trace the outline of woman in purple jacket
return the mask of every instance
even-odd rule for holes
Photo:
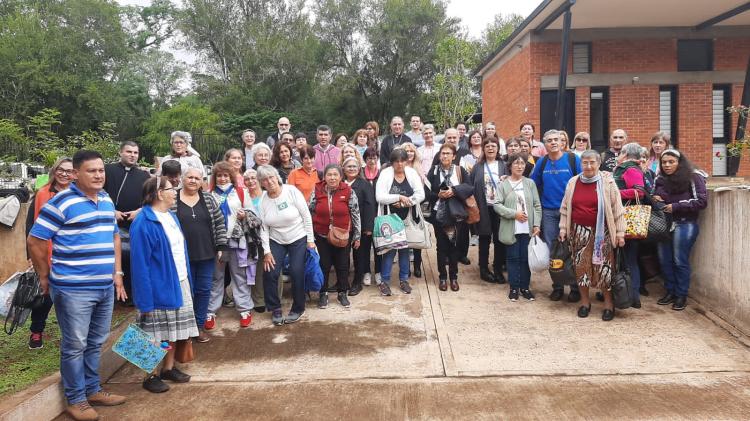
[[[699,234],[698,215],[707,205],[707,195],[704,175],[696,170],[684,154],[674,149],[668,149],[661,153],[659,175],[656,179],[654,200],[666,203],[664,211],[672,215],[674,226],[672,239],[659,243],[658,250],[662,273],[665,283],[666,294],[656,302],[660,305],[672,304],[672,310],[683,310],[686,306],[691,270],[689,259],[691,250]]]

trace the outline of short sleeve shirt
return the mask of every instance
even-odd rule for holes
[[[105,289],[112,286],[115,259],[114,236],[118,231],[115,215],[115,207],[108,194],[102,190],[98,193],[96,203],[78,189],[74,182],[69,188],[60,192],[45,204],[31,230],[30,235],[43,240],[52,240],[52,250],[50,276],[50,286],[63,290]]]

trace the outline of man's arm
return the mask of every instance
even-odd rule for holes
[[[49,275],[50,271],[49,262],[49,256],[48,241],[29,235],[27,238],[27,246],[33,266],[39,276],[42,293],[46,295],[49,293]]]
[[[115,288],[116,298],[119,300],[123,301],[127,300],[127,294],[124,287],[123,280],[123,276],[121,258],[121,241],[119,233],[115,233],[113,239],[114,243],[115,259],[115,266],[114,264],[115,272],[113,275],[113,279]]]

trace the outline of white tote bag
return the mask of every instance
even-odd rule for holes
[[[414,208],[420,222],[414,220],[412,211],[410,210],[404,222],[407,240],[410,249],[428,249],[432,248],[432,240],[429,228],[430,224],[426,222],[422,212],[421,206],[415,204]]]
[[[530,270],[537,273],[546,271],[549,267],[549,263],[550,259],[549,250],[545,242],[544,243],[538,235],[530,238],[528,249],[528,262]]]

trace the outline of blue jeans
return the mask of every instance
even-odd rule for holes
[[[559,209],[542,208],[541,232],[542,238],[547,245],[551,253],[551,250],[554,240],[559,237],[559,232],[560,214]],[[553,290],[564,290],[564,284],[560,283],[555,283],[553,280]],[[570,286],[571,291],[577,291],[579,286],[575,283]]]
[[[114,287],[104,289],[72,291],[56,289],[51,290],[51,295],[61,333],[61,341],[60,346],[61,360],[60,369],[65,396],[70,405],[85,401],[87,397],[101,390],[99,374],[98,373],[101,349],[109,334],[114,301]]]
[[[264,295],[266,307],[271,311],[281,309],[281,303],[278,291],[278,280],[282,272],[285,255],[289,257],[289,270],[291,278],[293,303],[290,311],[300,314],[304,312],[306,295],[305,292],[305,268],[307,248],[307,237],[305,236],[289,244],[284,245],[278,243],[273,240],[269,240],[270,246],[270,251],[275,261],[275,267],[269,272],[264,272],[263,276],[264,288]]]
[[[384,254],[381,259],[381,279],[383,283],[390,286],[390,279],[394,256],[398,253],[399,277],[399,281],[407,281],[409,278],[409,267],[410,263],[409,252],[409,248],[403,248],[405,249],[391,250]]]
[[[640,294],[639,292],[641,284],[641,279],[638,259],[639,251],[639,240],[627,240],[625,244],[623,252],[625,253],[625,262],[629,270],[631,277],[631,300],[635,302],[640,302]]]
[[[516,242],[510,246],[506,246],[506,262],[508,274],[508,281],[511,288],[518,289],[529,289],[531,274],[528,262],[528,247],[530,238],[530,234],[515,234]]]
[[[699,234],[699,225],[695,222],[677,222],[673,234],[671,241],[666,241],[658,243],[658,253],[661,267],[662,275],[665,281],[665,288],[667,292],[680,297],[687,297],[691,274],[691,269],[689,259],[692,248]]]
[[[210,259],[195,261],[190,261],[190,268],[192,281],[193,309],[198,327],[202,329],[206,319],[211,293],[214,271],[216,264],[215,259]]]

